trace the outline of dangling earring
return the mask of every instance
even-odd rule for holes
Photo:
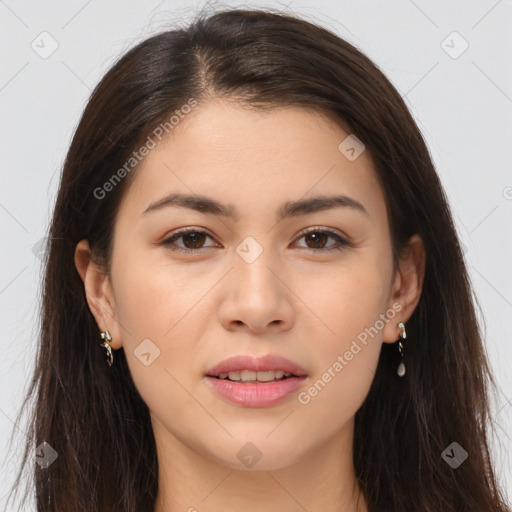
[[[399,352],[401,357],[401,361],[399,365],[397,371],[397,375],[402,378],[405,374],[405,366],[403,362],[403,345],[401,340],[399,340],[398,342]],[[401,322],[397,324],[400,330],[401,328],[400,337],[401,339],[405,339],[406,337],[405,324]]]
[[[113,355],[111,345],[108,343],[113,340],[108,330],[105,331],[100,333],[102,339],[106,341],[102,343],[99,344],[106,349],[106,354],[107,362],[109,366],[112,366],[113,362]]]

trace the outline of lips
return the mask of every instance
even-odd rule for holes
[[[276,406],[292,398],[305,384],[308,378],[307,376],[297,377],[290,377],[286,379],[269,382],[247,383],[233,382],[228,380],[210,376],[206,376],[205,381],[206,385],[215,392],[217,396],[236,406],[242,407],[261,408]]]
[[[205,382],[217,395],[231,403],[243,407],[268,407],[277,405],[288,399],[302,387],[308,379],[306,371],[299,365],[281,356],[270,354],[258,358],[248,355],[234,356],[222,361],[207,371],[205,375]],[[275,379],[266,382],[243,379],[253,379],[255,374],[265,380],[272,376],[261,372],[276,372]],[[225,378],[229,373],[235,380]],[[239,375],[243,380],[238,380]]]
[[[233,356],[222,361],[207,371],[205,376],[217,377],[221,374],[232,372],[240,372],[247,370],[256,372],[261,371],[282,371],[285,373],[289,373],[293,376],[299,377],[306,376],[307,372],[297,364],[281,356],[270,354],[258,358],[248,355]]]

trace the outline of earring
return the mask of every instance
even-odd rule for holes
[[[111,345],[108,343],[113,340],[108,330],[104,331],[106,332],[101,332],[100,335],[103,340],[106,340],[102,343],[100,343],[100,346],[104,347],[106,350],[106,354],[107,362],[109,366],[112,366],[113,362],[113,355]]]
[[[401,361],[399,365],[397,371],[397,375],[402,378],[405,374],[405,366],[403,362],[403,345],[401,340],[399,340],[398,342],[399,352],[401,357]],[[400,337],[401,339],[405,339],[406,337],[405,324],[401,322],[397,324],[400,330],[401,328]]]

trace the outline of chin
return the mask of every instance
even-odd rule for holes
[[[282,469],[294,464],[300,458],[300,454],[291,450],[289,442],[281,441],[277,444],[269,440],[264,434],[260,438],[251,440],[247,435],[242,441],[236,440],[232,440],[229,447],[225,447],[221,452],[216,452],[210,451],[211,456],[218,464],[234,470],[261,471],[277,470]],[[296,443],[293,444],[297,447]]]

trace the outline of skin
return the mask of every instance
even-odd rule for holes
[[[197,106],[143,161],[119,208],[115,228],[111,276],[91,261],[87,239],[76,245],[75,263],[84,283],[87,299],[100,331],[110,330],[113,350],[123,347],[135,385],[150,409],[160,468],[156,512],[239,510],[275,512],[279,511],[366,512],[368,508],[355,480],[352,453],[354,416],[366,397],[376,369],[382,343],[395,343],[399,337],[398,321],[407,322],[419,301],[424,272],[425,253],[420,237],[413,235],[397,272],[393,271],[390,235],[384,197],[367,150],[351,162],[337,147],[349,133],[322,115],[299,107],[279,108],[266,113],[253,112],[230,100],[216,100]],[[235,405],[216,394],[204,381],[207,369],[234,354],[279,354],[300,364],[309,375],[301,391],[309,389],[349,348],[358,335],[394,306],[401,308],[361,350],[305,405],[294,395],[271,407],[252,408]],[[142,215],[147,206],[172,192],[203,194],[239,209],[238,220],[176,207],[165,208]],[[276,210],[283,202],[336,192],[360,201],[368,214],[345,206],[275,221]],[[174,252],[160,242],[186,226],[210,232],[198,242],[182,236],[173,243],[197,251],[193,254]],[[341,250],[326,250],[337,243],[336,238],[315,239],[302,233],[306,227],[329,228],[354,244]],[[248,264],[235,250],[248,235],[254,238],[264,250],[254,262]],[[143,365],[133,352],[148,337],[161,353],[149,366]],[[245,467],[236,454],[250,441],[263,456],[252,468]]]

